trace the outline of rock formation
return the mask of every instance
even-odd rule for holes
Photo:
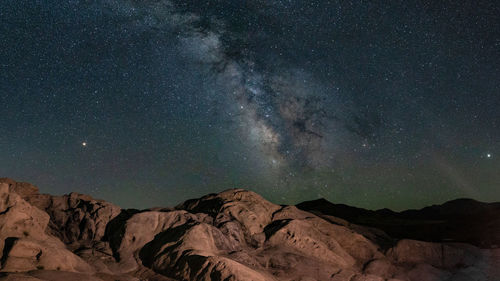
[[[6,183],[0,183],[0,249],[2,253],[1,261],[1,272],[21,272],[39,269],[68,271],[73,272],[93,272],[93,268],[75,254],[68,250],[63,242],[45,231],[49,222],[49,215],[43,211],[31,205],[21,198],[21,196],[15,192],[18,186],[12,188]]]
[[[366,281],[500,280],[500,250],[495,248],[483,249],[465,243],[438,243],[391,237],[381,230],[368,226],[353,224],[331,212],[324,213],[317,210],[310,212],[291,206],[282,206],[271,203],[255,193],[238,188],[186,201],[174,208],[138,210],[124,210],[110,203],[77,193],[61,196],[53,196],[39,193],[37,188],[27,183],[19,183],[9,179],[0,179],[0,280],[93,280],[97,281],[118,280],[136,281],[141,280],[158,280],[293,281],[335,280]]]

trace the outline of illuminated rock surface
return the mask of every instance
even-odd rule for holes
[[[173,208],[141,210],[123,210],[113,204],[76,193],[62,196],[39,194],[37,188],[27,183],[18,183],[9,179],[0,179],[0,220],[1,280],[21,281],[52,280],[121,280],[126,281],[149,280],[230,280],[252,281],[293,280],[299,281],[330,280],[370,281],[498,280],[500,264],[500,249],[481,249],[466,243],[441,243],[392,238],[379,229],[353,224],[330,213],[326,214],[325,209],[308,212],[292,206],[282,206],[271,203],[255,193],[240,189],[234,189],[187,201]]]

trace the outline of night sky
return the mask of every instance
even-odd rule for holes
[[[250,188],[277,203],[291,204],[322,197],[334,202],[369,208],[389,207],[397,210],[422,207],[461,197],[468,197],[484,201],[500,201],[500,3],[496,1],[436,1],[430,0],[378,1],[305,1],[233,0],[229,1],[105,0],[1,0],[0,8],[0,175],[35,184],[45,193],[60,194],[76,191],[113,202],[123,207],[171,206],[188,199],[234,187]]]

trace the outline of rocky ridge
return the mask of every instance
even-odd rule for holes
[[[382,230],[394,239],[408,238],[432,242],[458,242],[471,244],[481,248],[498,248],[500,244],[500,203],[486,203],[468,199],[458,199],[447,202],[441,205],[435,205],[417,210],[408,210],[400,212],[384,209],[373,211],[340,204],[334,204],[324,199],[302,202],[296,206],[301,209],[313,213],[321,217],[332,215],[352,223],[368,226]]]
[[[500,249],[482,249],[466,243],[438,243],[391,237],[379,229],[351,223],[332,214],[316,214],[290,206],[282,206],[271,203],[254,192],[240,189],[233,189],[187,201],[173,208],[159,208],[143,210],[126,210],[107,202],[76,193],[60,196],[40,194],[35,186],[2,177],[0,186],[0,280],[94,280],[98,281],[117,280],[180,280],[271,281],[286,280],[307,281],[322,280],[377,281],[500,280]]]

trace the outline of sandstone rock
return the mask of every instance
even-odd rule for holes
[[[426,263],[438,268],[452,268],[470,266],[477,262],[481,255],[480,250],[473,246],[464,244],[443,244],[403,239],[398,242],[396,246],[388,251],[387,256],[399,263],[408,263],[413,264]]]
[[[46,234],[45,231],[49,220],[49,216],[41,210],[30,205],[17,194],[9,191],[9,185],[5,183],[0,183],[0,251],[3,253],[1,259],[1,272],[15,272],[26,271],[44,268],[49,269],[63,269],[69,271],[92,272],[92,268],[81,259],[66,249],[65,245],[56,238]]]
[[[30,234],[43,234],[49,220],[49,216],[44,212],[32,206],[25,201],[16,193],[9,192],[9,185],[5,183],[0,183],[0,237],[6,238],[9,237],[20,237],[29,236]],[[3,238],[0,242],[0,250],[3,249]]]
[[[500,252],[493,250],[482,250],[466,244],[434,243],[403,239],[396,243],[382,231],[354,224],[330,215],[309,213],[292,206],[279,206],[250,191],[235,189],[187,201],[175,208],[154,208],[146,210],[123,210],[110,203],[77,193],[61,196],[40,195],[36,187],[6,179],[0,179],[0,244],[1,280],[25,280],[30,281],[51,280],[136,281],[140,280],[159,281],[185,280],[266,281],[346,281],[436,281],[495,280],[500,263]],[[377,211],[377,216],[383,216],[387,211]],[[384,255],[380,249],[388,249]]]
[[[160,234],[151,242],[141,250],[140,257],[146,266],[150,266],[156,271],[172,277],[184,280],[252,280],[274,280],[271,275],[266,274],[258,264],[256,269],[226,257],[230,252],[234,251],[237,246],[230,241],[220,230],[213,226],[205,223],[191,223],[168,229]]]
[[[388,279],[392,277],[396,274],[396,268],[391,262],[391,261],[385,258],[381,258],[383,259],[376,259],[371,261],[365,266],[364,273],[369,274],[375,275]]]
[[[305,230],[310,229],[315,229],[322,235],[317,237],[326,244],[331,241],[335,241],[341,245],[342,250],[347,252],[352,257],[356,260],[357,265],[361,266],[370,260],[383,256],[383,254],[378,251],[378,247],[365,237],[342,225],[333,224],[326,220],[318,217],[310,213],[300,210],[293,206],[287,206],[274,213],[273,220],[284,219],[299,219],[306,224],[300,228]]]
[[[357,274],[357,272],[349,269],[339,269],[339,270],[331,275],[330,280],[335,281],[341,281],[350,280],[356,276]]]
[[[26,238],[23,238],[15,240],[2,266],[2,271],[11,272],[19,272],[38,269],[55,270],[78,272],[88,272],[92,273],[93,269],[86,263],[82,259],[68,251],[63,244],[53,238],[48,237],[43,241]]]
[[[299,280],[311,278],[318,280],[330,280],[331,276],[337,274],[341,269],[318,259],[307,256],[281,248],[267,248],[257,255],[257,257],[264,268],[279,280]]]
[[[272,247],[286,247],[294,250],[305,256],[323,261],[334,266],[345,268],[352,267],[355,263],[354,258],[349,255],[335,239],[324,237],[326,236],[306,222],[299,220],[292,220],[290,221],[276,221],[276,225],[268,228],[269,237],[267,239],[267,244]]]
[[[16,193],[24,199],[24,198],[29,196],[38,194],[39,190],[38,187],[35,186],[29,183],[21,182],[17,182],[11,179],[7,178],[0,178],[0,184],[5,183],[9,185],[9,191],[12,192]]]
[[[69,195],[59,196],[36,195],[28,196],[26,199],[29,203],[48,213],[50,217],[51,222],[50,226],[52,234],[60,238],[63,242],[67,244],[84,241],[98,241],[102,239],[105,233],[106,225],[115,217],[120,213],[121,209],[117,206],[101,200],[96,200],[89,196],[76,193],[70,193]]]
[[[255,234],[262,233],[265,226],[270,223],[274,212],[280,209],[280,206],[273,204],[254,192],[238,189],[233,189],[222,192],[218,194],[205,196],[197,200],[190,200],[176,207],[179,209],[184,209],[196,213],[206,213],[215,217],[215,222],[220,224],[228,220],[236,220],[243,226],[244,230],[250,237]]]
[[[123,228],[122,235],[114,236],[110,236],[111,241],[115,248],[116,256],[121,264],[121,268],[126,271],[130,271],[137,270],[137,255],[139,250],[146,244],[152,241],[157,234],[167,229],[172,228],[191,222],[195,222],[200,220],[200,216],[177,210],[177,211],[166,212],[150,211],[138,213],[130,217],[121,227]]]

